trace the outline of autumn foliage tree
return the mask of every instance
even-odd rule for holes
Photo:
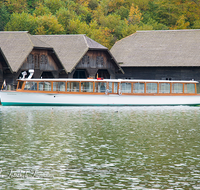
[[[0,3],[0,30],[24,30],[28,31],[32,34],[84,34],[96,41],[109,48],[117,41],[133,33],[138,30],[155,30],[178,29],[196,29],[200,28],[200,0],[138,0],[2,0]]]

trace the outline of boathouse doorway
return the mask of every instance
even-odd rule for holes
[[[52,73],[53,72],[43,72],[41,76],[41,78],[55,78]]]
[[[110,75],[108,71],[109,70],[103,69],[99,69],[96,74],[95,78],[99,77],[98,78],[110,79]]]
[[[88,72],[84,69],[82,70],[76,70],[73,75],[73,78],[81,78],[85,79],[89,77]]]

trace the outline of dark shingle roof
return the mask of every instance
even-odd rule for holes
[[[111,52],[118,62],[122,62],[122,67],[136,66],[137,67],[144,67],[148,66],[152,67],[183,66],[200,66],[200,30],[174,30],[152,31],[138,31],[130,36],[127,37],[119,41],[112,47]]]
[[[85,35],[79,34],[77,35],[38,35],[34,36],[41,40],[53,47],[56,53],[67,72],[71,72],[85,54],[89,49],[95,49],[100,50],[100,49],[104,50],[108,50],[108,49],[100,44],[89,38]]]
[[[0,32],[0,47],[2,51],[5,56],[8,63],[13,72],[17,72],[20,67],[23,63],[24,61],[33,49],[34,48],[49,48],[53,49],[50,46],[31,35],[27,32],[21,31],[23,32],[9,31],[7,32]]]

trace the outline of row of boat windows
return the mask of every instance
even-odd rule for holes
[[[53,82],[53,86],[51,82],[26,82],[24,89],[24,90],[43,91],[57,91],[66,92],[64,91],[71,92],[99,92],[118,93],[118,83],[116,82],[107,82],[109,83],[103,82],[66,82]],[[195,84],[189,83],[181,84],[183,83],[146,83],[146,93],[191,93],[195,93]],[[145,93],[145,83],[119,83],[119,88],[121,93]],[[21,85],[20,83],[18,88],[22,88],[22,83]],[[158,91],[159,88],[159,92]]]

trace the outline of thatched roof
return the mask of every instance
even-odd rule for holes
[[[67,72],[71,72],[88,50],[104,50],[109,51],[108,49],[95,41],[82,34],[77,34],[79,35],[38,35],[34,36],[48,44],[54,48],[55,53],[56,53]]]
[[[118,63],[123,63],[120,67],[175,67],[182,66],[180,67],[195,66],[200,66],[200,30],[174,30],[152,31],[139,31],[119,41],[112,47],[111,52],[116,59]]]
[[[27,32],[18,32],[14,31],[10,32],[10,31],[7,32],[3,31],[5,32],[0,32],[0,47],[5,57],[6,57],[7,63],[10,67],[12,72],[17,72],[20,67],[23,63],[27,57],[33,49],[34,48],[46,48],[44,49],[50,48],[52,49],[49,45],[32,36]]]

